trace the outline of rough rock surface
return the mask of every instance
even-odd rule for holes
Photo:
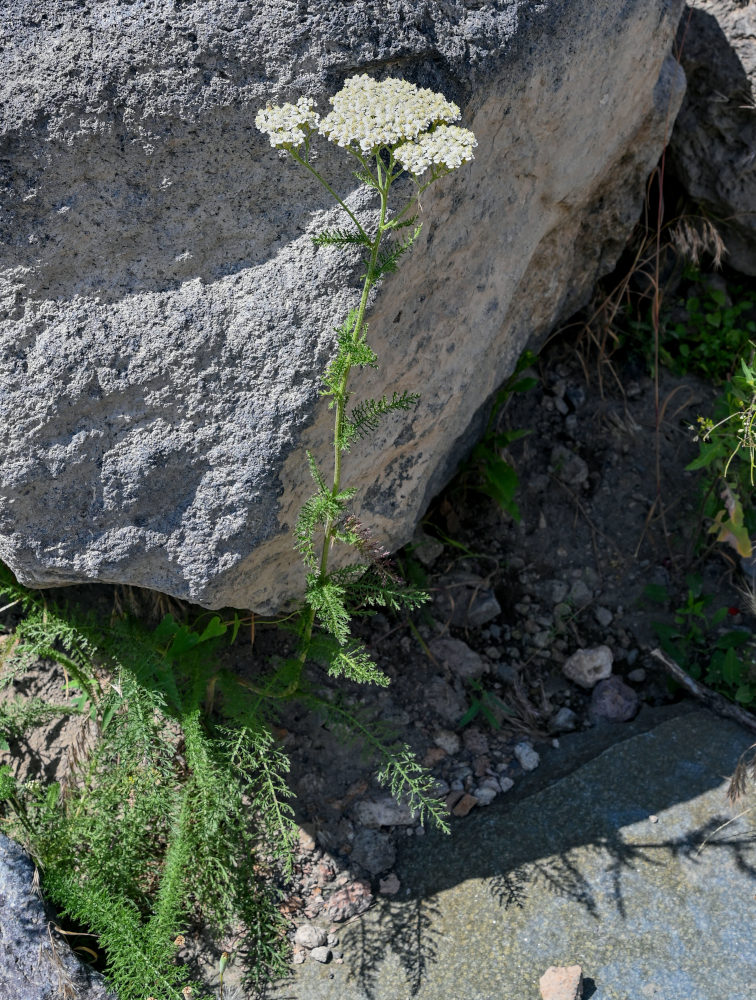
[[[727,260],[735,269],[756,276],[756,113],[754,109],[756,74],[756,6],[737,0],[691,0],[682,18],[678,42],[681,47],[681,62],[687,78],[688,90],[671,137],[671,163],[690,194],[700,205],[724,238],[728,253]]]
[[[424,235],[407,265],[381,288],[372,306],[371,337],[382,367],[360,386],[361,393],[422,389],[422,405],[407,420],[390,425],[346,461],[345,478],[358,488],[361,517],[391,546],[407,541],[428,501],[450,475],[480,426],[484,401],[511,370],[518,354],[585,299],[597,275],[611,269],[638,214],[645,182],[682,95],[682,72],[667,55],[681,9],[680,0],[496,2],[376,0],[334,5],[328,0],[209,0],[169,5],[8,0],[0,80],[0,368],[3,462],[0,478],[0,554],[27,584],[48,585],[87,580],[129,582],[216,606],[271,608],[302,589],[302,577],[289,532],[310,485],[303,450],[327,462],[332,418],[319,396],[318,373],[332,353],[333,328],[354,300],[360,265],[313,247],[309,236],[340,217],[302,169],[281,161],[252,123],[259,105],[308,92],[321,104],[354,71],[401,75],[456,99],[479,141],[475,163],[423,195]],[[337,151],[323,150],[320,165],[358,213],[372,212]]]
[[[102,977],[80,962],[63,939],[48,932],[49,921],[41,898],[34,886],[34,866],[28,856],[19,845],[0,833],[0,997],[4,1000],[56,1000],[60,996],[74,996],[81,1000],[115,1000],[104,988]]]

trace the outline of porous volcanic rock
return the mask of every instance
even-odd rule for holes
[[[0,995],[3,1000],[57,1000],[58,996],[75,997],[79,1000],[116,1000],[115,996],[106,990],[101,976],[77,959],[64,939],[54,932],[34,878],[34,865],[24,850],[12,840],[0,833]]]
[[[671,137],[671,164],[689,193],[723,237],[727,250],[726,262],[744,273],[756,275],[756,69],[756,7],[741,0],[691,0],[682,17],[678,39],[682,65],[687,78],[687,92]]]
[[[0,393],[3,463],[0,469],[0,555],[28,585],[107,580],[149,587],[206,605],[270,609],[302,591],[303,575],[290,540],[296,512],[311,490],[305,448],[328,468],[333,425],[317,377],[334,350],[333,329],[356,299],[361,263],[312,246],[312,234],[345,221],[305,170],[281,159],[253,124],[259,106],[309,93],[321,107],[350,74],[399,75],[455,99],[478,140],[475,161],[422,195],[422,237],[402,271],[388,278],[371,303],[370,337],[382,365],[355,387],[361,395],[421,390],[421,405],[346,457],[344,482],[357,487],[360,518],[390,547],[410,539],[418,517],[467,451],[484,418],[485,401],[508,374],[527,341],[533,344],[585,300],[597,276],[612,268],[637,217],[646,183],[682,96],[682,73],[668,54],[681,9],[681,0],[569,0],[469,2],[465,0],[367,0],[341,5],[325,0],[205,0],[176,4],[8,0],[3,9],[6,42],[0,53]],[[362,218],[375,212],[343,156],[321,143],[319,166]]]

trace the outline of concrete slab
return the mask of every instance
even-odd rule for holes
[[[698,710],[616,744],[553,785],[511,805],[497,803],[456,823],[451,838],[433,834],[408,841],[396,867],[402,886],[398,899],[383,901],[340,933],[345,964],[307,962],[271,995],[280,1000],[537,1000],[539,975],[551,964],[581,964],[586,978],[584,997],[602,1000],[751,1000],[756,996],[756,808],[741,816],[748,803],[734,813],[726,803],[727,776],[752,740],[746,731]]]

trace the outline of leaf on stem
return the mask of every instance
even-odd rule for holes
[[[366,234],[342,229],[335,229],[333,230],[326,230],[312,237],[313,244],[317,247],[330,246],[344,247],[350,245],[360,245],[370,248],[372,243]]]
[[[364,438],[377,429],[382,418],[390,413],[398,411],[408,411],[416,407],[421,397],[418,393],[401,392],[394,392],[391,398],[384,396],[379,400],[369,399],[364,401],[353,408],[348,421],[345,421],[341,445],[343,450],[348,450],[352,440]]]

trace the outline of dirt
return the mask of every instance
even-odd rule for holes
[[[453,823],[465,823],[464,815],[516,790],[528,777],[528,746],[558,771],[558,742],[568,730],[604,729],[608,739],[622,739],[624,723],[599,717],[593,693],[566,679],[561,668],[574,651],[607,645],[613,654],[612,673],[624,682],[633,716],[642,706],[666,706],[682,699],[649,653],[657,642],[653,622],[667,620],[685,590],[685,572],[700,572],[714,607],[729,607],[728,625],[749,625],[735,564],[726,550],[706,546],[700,515],[699,477],[684,470],[697,451],[690,428],[699,414],[709,412],[716,390],[694,378],[677,379],[663,373],[657,388],[641,361],[602,362],[563,338],[546,347],[538,360],[536,388],[513,396],[499,418],[507,428],[528,430],[506,453],[521,483],[517,496],[522,516],[518,523],[480,491],[477,470],[465,467],[429,511],[416,541],[396,557],[403,572],[427,588],[433,601],[413,621],[381,614],[359,620],[356,630],[392,683],[387,689],[367,688],[322,679],[324,689],[339,690],[362,716],[390,727],[439,780],[438,794],[448,805]],[[400,888],[392,862],[404,839],[426,832],[404,809],[393,813],[369,763],[317,718],[292,706],[280,717],[280,737],[292,759],[291,781],[301,836],[294,880],[288,884],[282,908],[295,926],[312,919],[337,936],[338,925],[360,913],[380,893],[391,895]],[[18,751],[21,774],[59,778],[78,734],[56,723]],[[256,676],[276,635],[260,627],[252,650],[247,638],[231,655],[240,674]],[[43,665],[21,684],[26,695],[63,682],[61,673]],[[221,950],[200,937],[188,949],[212,977]],[[671,598],[667,608],[643,599],[648,583],[666,587]],[[304,961],[309,950],[295,943],[294,961]],[[557,715],[566,708],[575,714],[561,725]]]

